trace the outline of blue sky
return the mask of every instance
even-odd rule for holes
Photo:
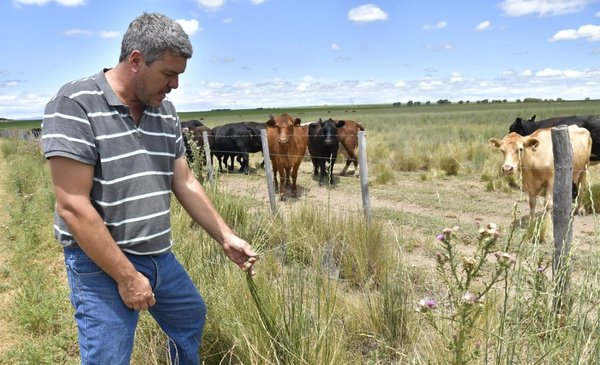
[[[161,12],[181,22],[190,36],[195,53],[180,80],[180,87],[168,96],[180,111],[198,111],[219,108],[245,108],[345,104],[385,103],[415,101],[504,99],[513,100],[527,98],[600,99],[600,0],[594,0],[380,0],[128,0],[0,0],[0,23],[2,27],[0,66],[0,118],[36,118],[42,116],[44,106],[61,85],[69,81],[91,75],[117,63],[121,38],[130,21],[143,12]]]

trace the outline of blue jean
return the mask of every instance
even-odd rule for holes
[[[139,311],[130,309],[125,306],[119,294],[116,282],[106,274],[79,248],[64,249],[67,274],[71,291],[70,298],[75,310],[75,317],[78,327],[79,344],[82,364],[116,365],[129,364],[133,347],[135,331],[139,317]],[[149,308],[149,312],[169,338],[169,350],[172,364],[200,364],[199,350],[206,313],[205,303],[193,282],[172,252],[154,256],[126,255],[136,268],[149,279],[157,303]]]

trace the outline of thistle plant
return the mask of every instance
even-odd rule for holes
[[[467,364],[479,358],[480,354],[480,347],[476,340],[476,326],[483,313],[486,294],[495,288],[497,283],[506,281],[508,269],[513,266],[516,260],[515,256],[503,251],[499,251],[497,247],[500,234],[495,224],[491,223],[480,228],[477,238],[477,245],[473,255],[463,255],[458,248],[458,243],[459,228],[446,228],[436,237],[439,242],[440,251],[436,254],[437,262],[436,269],[447,292],[442,301],[437,301],[433,298],[423,298],[418,303],[417,310],[427,319],[429,324],[439,333],[444,340],[449,354],[448,363],[459,365]],[[442,326],[441,322],[446,322],[447,326]]]

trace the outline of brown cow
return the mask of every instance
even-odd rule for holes
[[[345,120],[343,126],[339,127],[337,132],[341,146],[344,147],[340,151],[346,156],[346,163],[340,174],[342,176],[346,175],[348,168],[352,162],[354,165],[354,175],[358,175],[358,161],[356,153],[358,145],[358,140],[357,135],[359,131],[364,131],[365,129],[360,123],[350,120]],[[337,120],[334,122],[342,122]]]
[[[277,116],[271,116],[266,123],[266,128],[270,159],[273,166],[275,187],[279,189],[280,199],[285,199],[285,192],[287,187],[291,185],[292,195],[297,197],[297,186],[296,182],[299,168],[307,149],[307,144],[308,140],[306,132],[301,126],[301,121],[299,118],[293,119],[287,112]],[[280,184],[277,183],[277,174],[279,174]]]
[[[552,210],[552,201],[554,177],[554,166],[552,146],[551,128],[544,128],[536,131],[528,136],[521,136],[514,132],[510,133],[501,140],[493,138],[489,140],[490,145],[498,149],[503,153],[504,159],[502,167],[502,174],[509,175],[521,171],[523,187],[529,195],[530,218],[535,218],[536,197],[543,192],[545,204],[548,211]],[[573,181],[577,187],[580,194],[585,188],[592,144],[591,136],[587,129],[571,125],[568,130],[573,152],[572,156],[573,164]],[[583,215],[581,194],[576,211]]]

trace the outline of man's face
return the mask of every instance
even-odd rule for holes
[[[143,104],[156,108],[159,107],[166,96],[172,89],[177,89],[179,81],[177,77],[185,71],[187,60],[185,57],[175,56],[167,51],[163,56],[149,65],[142,61],[139,68],[138,74],[135,80],[135,89],[137,97]]]

